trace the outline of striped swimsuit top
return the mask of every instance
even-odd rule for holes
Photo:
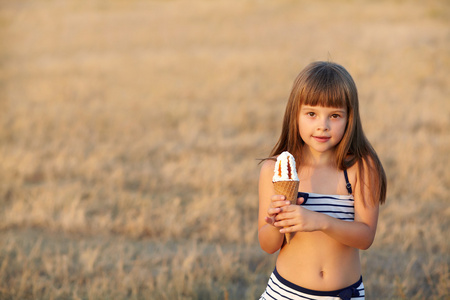
[[[347,171],[344,169],[344,173],[346,181],[346,187],[350,195],[328,195],[312,193],[308,193],[298,192],[298,198],[303,196],[304,201],[301,205],[305,208],[312,211],[323,213],[330,216],[341,220],[348,221],[354,221],[354,198],[352,194],[352,190],[351,185],[348,179]]]

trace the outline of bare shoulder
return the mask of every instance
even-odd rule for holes
[[[259,181],[260,189],[261,187],[269,185],[272,181],[273,175],[273,171],[275,167],[276,161],[275,161],[271,159],[266,159],[262,164],[260,174]]]
[[[347,169],[347,171],[350,181],[357,182],[360,177],[361,179],[361,175],[363,176],[369,173],[371,169],[373,169],[375,165],[374,161],[370,157],[366,157],[368,158],[362,160],[361,162],[357,162],[353,165]],[[364,175],[359,172],[364,172]]]
[[[272,178],[273,176],[273,171],[275,167],[276,161],[277,160],[270,159],[266,159],[262,164],[261,168],[260,177],[268,177]]]
[[[356,184],[359,171],[359,168],[358,163],[355,163],[355,164],[348,168],[347,167],[347,172],[349,180],[353,187]]]
[[[352,171],[352,175],[355,179],[355,199],[361,199],[363,204],[367,208],[366,204],[372,204],[376,202],[373,199],[373,194],[372,189],[374,188],[372,184],[373,183],[371,179],[373,177],[373,173],[376,168],[376,164],[370,156],[366,158],[361,160],[360,162],[356,163],[351,167]],[[376,206],[370,205],[372,207]]]
[[[266,159],[262,164],[261,171],[264,172],[268,171],[269,169],[272,173],[276,163],[276,160],[271,158],[270,159]]]

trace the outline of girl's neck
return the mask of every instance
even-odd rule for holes
[[[302,164],[307,165],[313,167],[335,167],[336,165],[335,156],[334,151],[328,151],[323,153],[313,152],[308,148],[310,147],[304,147],[302,153]]]

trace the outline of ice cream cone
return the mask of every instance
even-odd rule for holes
[[[274,186],[275,192],[278,195],[283,195],[287,198],[285,199],[291,202],[291,204],[296,204],[297,200],[299,185],[299,181],[294,181],[290,180],[292,181],[281,181],[273,182]],[[291,233],[286,233],[285,236],[287,242],[289,245],[291,238]]]
[[[287,151],[283,151],[277,158],[274,170],[273,182],[276,195],[284,195],[291,203],[292,204],[296,204],[299,186],[299,180],[296,168],[295,157]],[[287,244],[289,244],[292,236],[291,232],[285,234]]]

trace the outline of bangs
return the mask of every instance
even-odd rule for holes
[[[330,68],[321,68],[310,73],[306,80],[305,84],[300,96],[300,104],[313,106],[332,107],[339,108],[344,107],[348,108],[350,106],[349,99],[349,89],[348,82],[339,74],[338,70],[328,67]]]

